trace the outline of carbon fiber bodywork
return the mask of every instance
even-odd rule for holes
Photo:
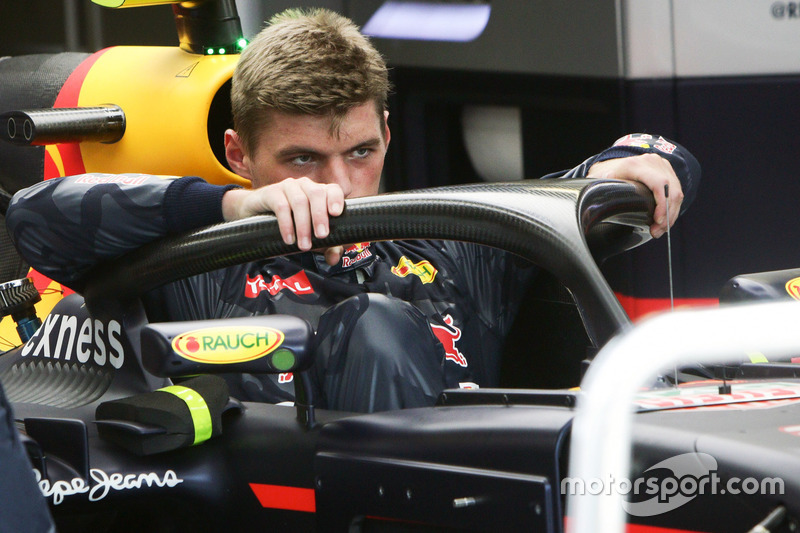
[[[61,54],[41,54],[0,58],[0,77],[3,81],[2,101],[0,103],[0,114],[17,109],[50,108],[54,105],[58,94],[68,77],[81,62],[90,55],[83,53],[63,53]],[[42,179],[44,174],[44,146],[28,147],[22,150],[5,143],[0,143],[0,184],[1,188],[11,194]]]

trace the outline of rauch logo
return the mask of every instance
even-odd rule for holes
[[[172,345],[175,352],[186,359],[202,363],[221,364],[239,363],[254,360],[270,353],[280,346],[285,338],[283,332],[269,327],[242,326],[240,327],[216,327],[194,330],[183,333],[173,338]]]

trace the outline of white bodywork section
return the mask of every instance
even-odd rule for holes
[[[573,479],[622,479],[630,477],[634,399],[640,389],[652,383],[657,374],[667,372],[676,365],[691,363],[718,363],[739,361],[749,352],[769,352],[772,356],[791,355],[800,352],[800,339],[797,334],[797,325],[800,321],[800,305],[794,301],[731,307],[722,309],[682,311],[661,315],[643,323],[608,343],[595,358],[582,383],[582,390],[572,430],[569,477]],[[622,494],[612,490],[599,495],[570,495],[567,504],[570,533],[602,531],[606,532],[623,531],[625,519]]]

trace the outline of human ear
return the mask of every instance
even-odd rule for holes
[[[233,129],[229,129],[225,131],[224,137],[225,155],[232,171],[244,178],[252,181],[250,170],[250,161],[245,149],[243,141]]]
[[[388,124],[389,111],[385,109],[384,114],[384,120],[385,136],[384,134],[385,144],[386,148],[388,148],[391,136]]]

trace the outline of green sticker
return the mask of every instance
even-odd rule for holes
[[[209,408],[201,395],[194,390],[180,385],[173,385],[158,390],[172,394],[183,400],[187,405],[190,411],[192,417],[195,434],[194,445],[207,440],[212,436],[212,422]]]
[[[291,371],[296,363],[295,355],[290,351],[286,349],[280,349],[273,352],[271,361],[272,365],[276,370],[283,371]]]

